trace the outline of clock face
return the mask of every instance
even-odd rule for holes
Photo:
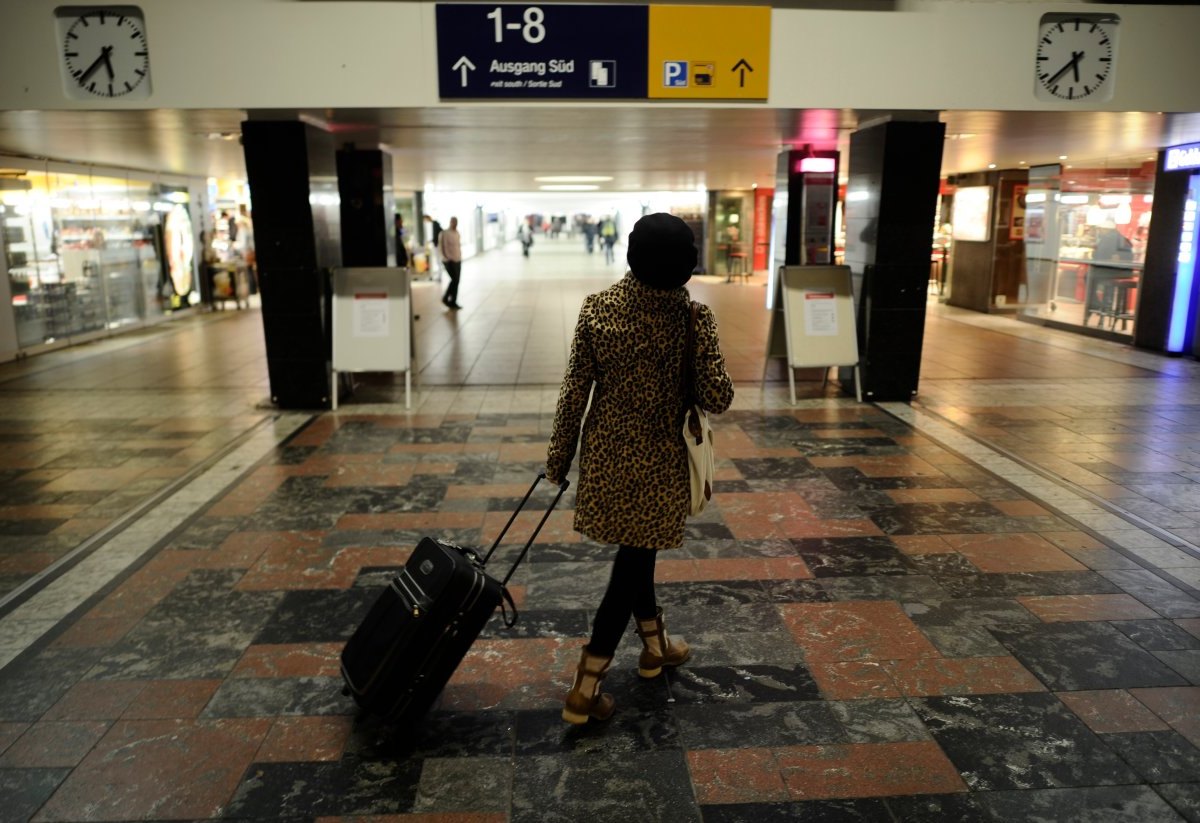
[[[117,6],[104,8],[59,9],[59,27],[65,83],[68,95],[76,99],[111,98],[144,99],[150,95],[149,54],[143,19],[139,9]]]
[[[1116,36],[1119,20],[1112,15],[1062,14],[1048,14],[1042,18],[1037,49],[1035,95],[1038,99],[1052,101],[1106,100],[1111,98],[1116,54]]]

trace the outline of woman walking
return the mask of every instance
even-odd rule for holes
[[[631,271],[614,286],[585,298],[576,327],[568,369],[561,388],[547,460],[547,478],[560,483],[569,471],[580,439],[580,475],[577,489],[574,528],[596,541],[618,545],[610,581],[595,615],[590,641],[584,648],[562,715],[567,722],[579,724],[611,717],[615,701],[599,689],[632,614],[643,646],[637,671],[644,678],[656,677],[664,668],[682,665],[691,655],[683,639],[669,637],[654,592],[654,570],[657,551],[681,546],[690,500],[688,457],[681,433],[684,407],[683,377],[687,330],[691,319],[690,298],[685,287],[698,260],[692,231],[681,219],[661,212],[640,218],[629,235],[627,259]],[[700,306],[695,334],[695,394],[699,405],[710,413],[721,413],[731,405],[734,392],[719,346],[716,322],[709,308]]]

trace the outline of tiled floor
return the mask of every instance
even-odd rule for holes
[[[786,381],[761,382],[766,334],[760,279],[745,285],[698,277],[692,294],[714,306],[739,392],[733,410],[717,419],[720,460],[715,506],[691,522],[685,548],[661,556],[658,587],[671,629],[691,642],[696,657],[667,682],[638,680],[631,636],[607,682],[619,709],[608,725],[569,729],[557,715],[612,553],[570,530],[571,491],[514,580],[522,618],[514,630],[491,624],[419,730],[396,730],[357,715],[340,690],[337,653],[369,603],[420,536],[433,533],[476,546],[497,533],[541,462],[573,318],[582,297],[620,275],[572,247],[541,242],[528,262],[513,252],[467,262],[459,315],[441,311],[432,284],[416,286],[421,384],[412,412],[403,410],[403,379],[370,375],[339,413],[281,415],[268,408],[259,319],[252,311],[185,321],[143,335],[0,366],[0,548],[10,597],[0,609],[0,820],[360,820],[459,823],[486,821],[1200,820],[1200,554],[1192,544],[1200,519],[1200,402],[1193,364],[986,316],[931,307],[919,402],[865,406],[804,381],[800,406],[788,406]]]

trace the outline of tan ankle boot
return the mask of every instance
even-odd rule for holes
[[[668,636],[664,626],[662,609],[659,608],[655,617],[649,620],[637,619],[637,634],[643,640],[644,648],[639,658],[639,675],[644,678],[652,678],[658,676],[664,667],[674,667],[684,664],[690,657],[690,648],[682,638],[673,639]]]
[[[611,695],[600,691],[601,684],[608,671],[613,657],[600,657],[592,654],[584,645],[573,685],[566,698],[562,716],[565,721],[574,724],[586,724],[590,718],[601,721],[606,720],[611,716],[615,708],[615,701]]]

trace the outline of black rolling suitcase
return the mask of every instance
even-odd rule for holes
[[[505,624],[510,627],[516,623],[516,610],[506,585],[568,486],[565,481],[505,577],[498,581],[485,571],[485,565],[545,474],[541,472],[483,559],[473,550],[428,537],[421,539],[403,569],[379,597],[341,653],[341,670],[345,685],[343,692],[350,695],[362,708],[398,724],[413,724],[428,710],[498,606],[505,614]],[[509,618],[504,603],[513,609]]]

